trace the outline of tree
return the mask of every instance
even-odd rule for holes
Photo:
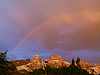
[[[80,57],[77,57],[76,63],[79,68],[81,68],[80,63]]]
[[[8,62],[6,58],[7,52],[8,51],[4,52],[0,52],[0,75],[6,75],[8,70],[7,63],[8,65]]]
[[[74,59],[72,59],[72,63],[66,70],[66,75],[89,75],[89,73],[85,70],[84,70],[79,67],[75,65],[75,63]]]
[[[16,69],[16,66],[11,62],[7,61],[7,57],[6,59],[7,55],[7,52],[9,51],[4,51],[6,52],[0,52],[0,75],[12,75],[12,71],[14,73]],[[13,73],[13,75],[14,75],[14,74]]]
[[[45,71],[41,68],[42,69],[37,69],[33,70],[32,75],[45,75]]]

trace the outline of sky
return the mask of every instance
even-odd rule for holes
[[[18,59],[32,56],[34,53],[38,53],[39,52],[42,56],[46,56],[54,53],[58,53],[62,55],[70,57],[81,56],[82,58],[86,58],[91,61],[96,63],[99,62],[100,62],[100,49],[99,51],[100,47],[100,0],[0,0],[0,50],[8,50],[8,55],[10,59]]]

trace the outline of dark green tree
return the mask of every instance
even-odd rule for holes
[[[8,51],[4,52],[0,52],[0,75],[6,75],[7,73],[8,67],[7,66],[8,62],[6,58],[7,52]]]
[[[74,59],[72,59],[72,63],[66,70],[66,75],[88,75],[90,74],[86,71],[75,65],[75,63]]]
[[[0,52],[0,75],[12,75],[10,74],[16,70],[16,69],[15,65],[8,61],[7,60],[7,51],[3,52]],[[13,75],[14,75],[14,74],[13,73]]]
[[[37,69],[33,70],[32,75],[45,75],[45,69],[44,71],[41,67],[41,69]]]

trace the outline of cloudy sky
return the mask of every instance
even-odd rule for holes
[[[51,54],[57,52],[63,55],[63,53],[67,56],[78,56],[87,57],[93,61],[98,61],[98,60],[94,60],[95,58],[98,59],[100,58],[100,55],[97,53],[100,53],[100,7],[100,0],[0,0],[0,49],[3,50],[9,50],[8,53],[9,56],[15,58],[20,58],[30,56],[38,50],[38,52],[44,56],[48,55],[50,52]]]

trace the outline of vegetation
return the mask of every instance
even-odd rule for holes
[[[70,66],[67,68],[68,67],[56,68],[52,68],[48,67],[47,71],[47,75],[88,75],[90,74],[86,71],[75,66],[72,65]]]
[[[50,66],[46,67],[46,70],[41,69],[37,70],[34,70],[32,73],[32,75],[88,75],[90,74],[86,71],[75,66],[69,66],[68,68],[66,67],[58,68],[48,67]]]
[[[34,71],[33,69],[32,75],[45,75],[46,73],[46,71],[42,69],[35,69]]]
[[[6,57],[7,52],[2,53],[4,52],[0,52],[0,75],[6,75],[8,70],[8,66],[7,68],[8,64],[8,60],[7,62]]]
[[[6,58],[7,54],[7,51],[5,52],[0,52],[0,75],[11,75],[13,72],[13,75],[14,75],[14,72],[17,71],[16,68],[16,66],[10,62],[6,60],[8,59]],[[16,73],[15,72],[15,74],[16,74]]]

